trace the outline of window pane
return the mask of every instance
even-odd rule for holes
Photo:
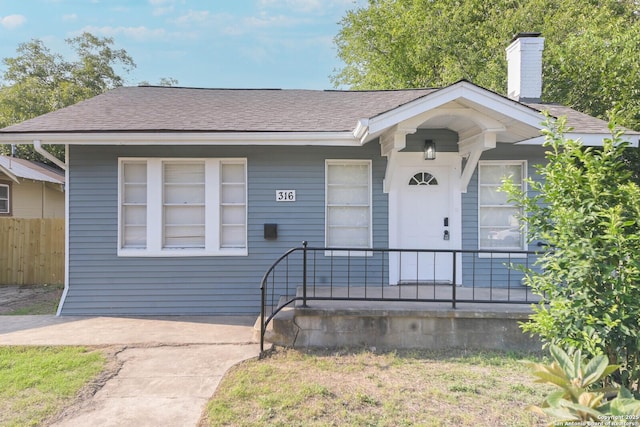
[[[8,213],[8,200],[4,200],[0,199],[0,213]]]
[[[200,226],[192,225],[194,226],[170,226],[166,225],[165,229],[164,248],[204,248],[204,225]]]
[[[196,183],[203,183],[204,179],[205,167],[204,162],[164,162],[164,183],[185,183],[189,184]]]
[[[222,208],[222,224],[233,224],[238,225],[240,224],[245,225],[245,206],[226,206]]]
[[[222,163],[221,170],[221,201],[222,205],[220,208],[220,244],[222,248],[246,248],[246,194],[245,171],[245,164],[227,163]]]
[[[124,181],[128,183],[146,183],[147,179],[147,167],[146,162],[125,162],[124,165]]]
[[[333,247],[369,247],[369,234],[368,229],[364,228],[363,229],[353,228],[345,228],[339,227],[337,228],[329,227],[328,234],[328,238],[332,243]]]
[[[480,203],[483,205],[509,205],[508,201],[508,195],[504,192],[498,191],[499,186],[492,186],[486,187],[484,186],[480,188]]]
[[[224,203],[245,203],[245,188],[244,184],[240,185],[234,184],[232,185],[222,185],[222,193],[221,197]]]
[[[204,204],[205,200],[205,189],[204,184],[182,184],[178,185],[170,184],[165,184],[164,200],[166,204]]]
[[[169,225],[178,225],[191,224],[204,225],[205,221],[205,210],[204,206],[165,206],[165,223]]]
[[[221,246],[225,248],[243,248],[246,246],[245,239],[245,228],[243,224],[239,226],[222,226],[221,231]]]
[[[123,208],[125,225],[146,225],[146,206],[142,205],[137,205],[135,206],[126,206]]]
[[[0,185],[0,199],[8,200],[8,186],[4,185]]]
[[[368,164],[346,164],[342,165],[336,164],[328,166],[328,184],[368,184],[369,169]]]
[[[244,164],[240,164],[222,163],[222,182],[233,183],[244,183],[245,179]]]
[[[485,164],[480,166],[479,199],[479,248],[494,248],[518,250],[524,248],[524,236],[517,218],[521,211],[506,200],[508,197],[506,193],[498,191],[504,178],[510,176],[516,185],[522,185],[523,175],[523,164]]]
[[[129,248],[146,248],[146,226],[125,226],[125,236],[123,246]]]
[[[164,189],[163,193],[164,201],[164,247],[173,248],[205,248],[205,162],[177,162],[163,162]]]
[[[327,199],[329,204],[368,204],[369,200],[368,190],[368,186],[338,186],[332,185],[328,187]]]
[[[146,162],[136,161],[128,161],[122,163],[122,204],[122,246],[124,248],[146,248],[147,187],[146,183],[147,179],[147,166]]]
[[[146,184],[129,184],[125,183],[124,188],[124,203],[146,203],[147,191]]]
[[[497,227],[489,228],[483,228],[480,229],[480,239],[481,247],[486,248],[517,249],[522,249],[523,245],[523,237],[518,227],[506,228]]]
[[[517,183],[522,181],[523,177],[522,174],[522,165],[506,165],[492,164],[490,165],[481,165],[480,169],[481,181],[482,184],[502,184],[503,178],[511,177],[513,181]]]
[[[328,222],[330,226],[353,227],[368,227],[369,217],[369,207],[328,207]]]
[[[517,219],[519,212],[518,208],[512,207],[507,207],[505,208],[482,208],[480,211],[479,222],[480,226],[491,226],[514,227],[518,227],[519,223]]]
[[[370,168],[368,163],[327,164],[326,189],[327,201],[326,214],[327,228],[326,237],[328,247],[370,247],[370,220],[371,212],[370,199],[371,195],[370,180]]]

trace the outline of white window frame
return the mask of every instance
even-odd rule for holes
[[[173,257],[196,256],[248,256],[248,249],[247,231],[248,227],[248,201],[247,158],[157,158],[123,157],[118,159],[118,244],[117,255],[124,257]],[[163,212],[163,165],[169,162],[205,162],[205,243],[204,248],[163,248],[164,223]],[[122,216],[123,196],[123,166],[124,162],[146,162],[147,167],[146,234],[146,248],[123,247],[124,220]],[[222,164],[241,164],[244,168],[244,202],[236,205],[244,208],[244,244],[240,247],[223,247],[221,241],[222,223]]]
[[[526,238],[522,238],[522,246],[518,248],[494,247],[483,247],[481,244],[481,226],[480,222],[482,205],[481,202],[481,190],[483,185],[482,178],[482,170],[481,166],[491,165],[504,166],[520,166],[522,169],[522,178],[521,187],[523,191],[527,191],[526,181],[528,173],[528,166],[526,160],[486,160],[478,162],[478,188],[477,215],[478,221],[477,230],[478,246],[479,250],[519,251],[523,251],[527,250],[527,245]],[[503,253],[492,254],[488,253],[480,253],[479,258],[512,258],[520,256],[526,257],[526,255]],[[520,230],[521,236],[526,237],[526,228]],[[504,205],[504,207],[514,205]]]
[[[7,189],[7,199],[6,197],[7,205],[7,210],[5,211],[0,211],[0,216],[12,216],[11,195],[12,188],[11,183],[8,183],[0,182],[0,187],[3,187]]]
[[[326,159],[325,162],[325,246],[328,250],[324,254],[328,256],[371,256],[373,252],[367,251],[340,251],[330,250],[331,246],[328,241],[329,235],[329,194],[328,190],[329,184],[329,166],[334,165],[366,165],[368,169],[368,181],[367,185],[368,201],[368,242],[366,246],[358,247],[354,247],[354,249],[368,249],[372,248],[373,236],[373,209],[372,186],[372,161],[359,159]]]

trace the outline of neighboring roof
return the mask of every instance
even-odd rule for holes
[[[373,117],[435,91],[431,89],[376,91],[332,91],[264,89],[209,89],[142,86],[138,87],[120,87],[79,103],[0,130],[3,133],[108,132],[139,132],[143,131],[192,132],[331,132],[352,131],[360,119]]]
[[[58,170],[52,167],[33,161],[6,156],[0,156],[0,173],[4,173],[13,179],[18,178],[55,183],[56,184],[65,184],[65,177],[64,172]]]

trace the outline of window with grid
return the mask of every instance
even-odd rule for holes
[[[232,255],[246,255],[247,206],[246,159],[120,159],[120,179],[119,256],[167,256]]]
[[[142,249],[146,248],[147,221],[147,167],[146,162],[134,161],[122,162],[122,169],[121,192],[122,196],[121,205],[122,239],[122,247],[134,249]]]
[[[10,184],[4,184],[0,183],[0,215],[8,215],[11,213],[10,208]]]
[[[326,247],[339,247],[370,248],[372,244],[371,219],[371,161],[343,160],[326,160]]]
[[[514,162],[486,162],[479,163],[479,213],[478,217],[479,229],[479,249],[502,249],[525,250],[525,236],[518,220],[521,210],[507,201],[508,197],[506,193],[499,191],[505,178],[511,178],[516,186],[523,188],[526,170],[526,163],[522,161]]]
[[[205,161],[192,162],[172,161],[165,161],[163,165],[163,248],[205,248]]]

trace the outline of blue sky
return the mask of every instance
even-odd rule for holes
[[[63,40],[87,31],[97,36],[114,38],[116,48],[125,48],[138,66],[126,76],[126,85],[135,85],[142,81],[157,83],[163,76],[178,79],[179,86],[231,88],[282,88],[333,89],[330,77],[341,65],[332,39],[340,29],[339,22],[349,9],[365,4],[367,0],[0,0],[0,58],[15,57],[18,44],[36,38],[41,39],[50,50],[72,60],[72,54]]]

